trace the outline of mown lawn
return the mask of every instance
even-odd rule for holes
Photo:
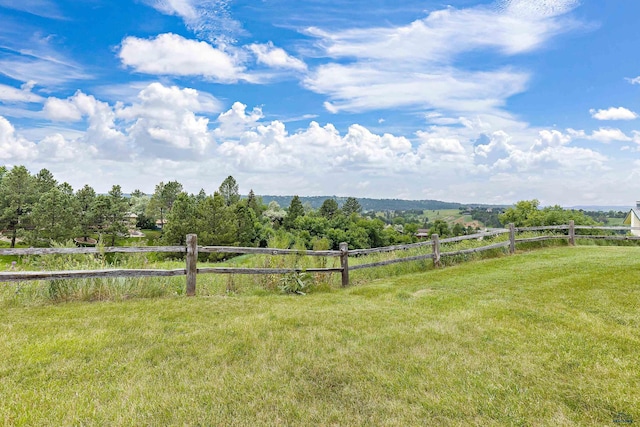
[[[452,425],[611,426],[640,424],[640,247],[566,247],[541,250],[376,281],[342,290],[301,296],[257,295],[137,299],[121,302],[71,303],[33,307],[11,307],[0,312],[0,425],[210,425],[233,426],[276,425]]]

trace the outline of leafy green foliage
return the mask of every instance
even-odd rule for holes
[[[284,275],[280,280],[280,290],[285,293],[288,293],[301,295],[305,295],[313,285],[313,277],[310,273],[304,272],[292,272]]]
[[[517,227],[547,226],[568,224],[572,219],[576,225],[598,225],[592,218],[577,210],[567,210],[557,205],[540,209],[538,199],[526,200],[517,202],[514,206],[509,208],[503,213],[498,216],[503,225],[512,223]]]

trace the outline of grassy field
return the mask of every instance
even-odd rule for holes
[[[627,425],[640,423],[640,247],[590,247],[551,248],[370,282],[345,289],[293,296],[275,294],[255,295],[134,299],[120,302],[71,303],[5,308],[0,313],[0,425],[210,425],[233,426],[274,425],[335,425],[542,426]]]

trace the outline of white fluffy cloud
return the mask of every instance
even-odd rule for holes
[[[218,82],[234,82],[244,78],[243,73],[243,68],[235,57],[222,50],[216,48],[206,42],[187,39],[179,35],[166,33],[151,39],[143,39],[131,36],[124,39],[121,44],[119,55],[123,65],[133,68],[136,72],[159,75],[194,76],[201,76]]]
[[[599,110],[591,109],[590,113],[593,118],[597,120],[632,120],[637,118],[638,116],[635,112],[623,107],[611,107],[605,110],[601,109]]]
[[[138,94],[138,102],[117,111],[117,117],[132,123],[127,129],[129,139],[145,155],[175,159],[191,158],[204,154],[212,141],[208,126],[209,118],[196,115],[196,112],[210,112],[217,111],[218,105],[217,101],[211,97],[206,97],[195,90],[190,88],[180,89],[174,86],[166,87],[159,83],[152,83]]]
[[[103,191],[105,184],[123,183],[150,191],[156,183],[169,177],[183,182],[189,191],[197,192],[204,185],[209,192],[230,173],[242,184],[243,189],[254,188],[258,194],[275,191],[292,194],[349,194],[357,196],[432,198],[450,199],[452,194],[500,203],[522,194],[518,190],[555,185],[559,176],[604,176],[609,158],[603,153],[576,145],[581,139],[620,140],[627,135],[615,129],[600,129],[589,134],[576,130],[531,129],[506,114],[447,117],[441,114],[429,116],[435,123],[416,133],[413,141],[403,136],[377,132],[356,123],[341,131],[332,124],[321,125],[315,121],[300,129],[289,129],[283,121],[266,119],[261,108],[249,108],[238,101],[221,113],[218,99],[193,89],[153,83],[141,90],[135,100],[127,104],[108,104],[80,91],[65,99],[48,98],[43,111],[50,119],[61,122],[74,120],[74,127],[87,126],[81,135],[56,129],[32,142],[21,136],[6,119],[0,120],[0,144],[6,162],[50,163],[61,172],[60,179],[79,185],[90,184]],[[507,190],[498,198],[488,199],[497,178]],[[79,163],[91,165],[91,174],[76,167]]]
[[[220,102],[211,95],[188,88],[181,89],[175,86],[165,86],[159,83],[151,83],[140,91],[135,101],[128,105],[120,104],[112,106],[80,91],[67,99],[50,98],[46,101],[43,110],[46,117],[55,122],[80,122],[86,120],[87,128],[83,136],[72,142],[83,142],[87,155],[97,155],[122,161],[130,161],[141,156],[178,159],[185,159],[204,154],[212,141],[208,118],[196,113],[214,113],[220,110]],[[61,146],[59,138],[49,143],[51,150]]]
[[[32,142],[16,134],[15,128],[13,126],[5,117],[0,116],[0,159],[7,161],[22,161],[34,158],[37,154],[36,145]]]
[[[306,64],[302,61],[289,55],[284,49],[275,47],[272,42],[265,44],[252,44],[248,46],[248,49],[252,51],[256,57],[258,63],[274,68],[285,69],[290,69],[300,71],[305,71],[307,68]]]

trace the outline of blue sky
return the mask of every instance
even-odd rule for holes
[[[159,181],[179,180],[189,192],[214,191],[228,174],[236,177],[242,193],[357,196],[379,198],[432,199],[473,203],[509,203],[537,197],[544,204],[632,205],[640,196],[640,57],[638,53],[640,3],[631,0],[601,1],[572,0],[420,1],[358,0],[293,2],[289,0],[146,0],[124,1],[0,0],[0,157],[5,165],[25,165],[34,173],[45,167],[77,189],[87,183],[102,192],[119,183],[125,191],[152,191]]]

